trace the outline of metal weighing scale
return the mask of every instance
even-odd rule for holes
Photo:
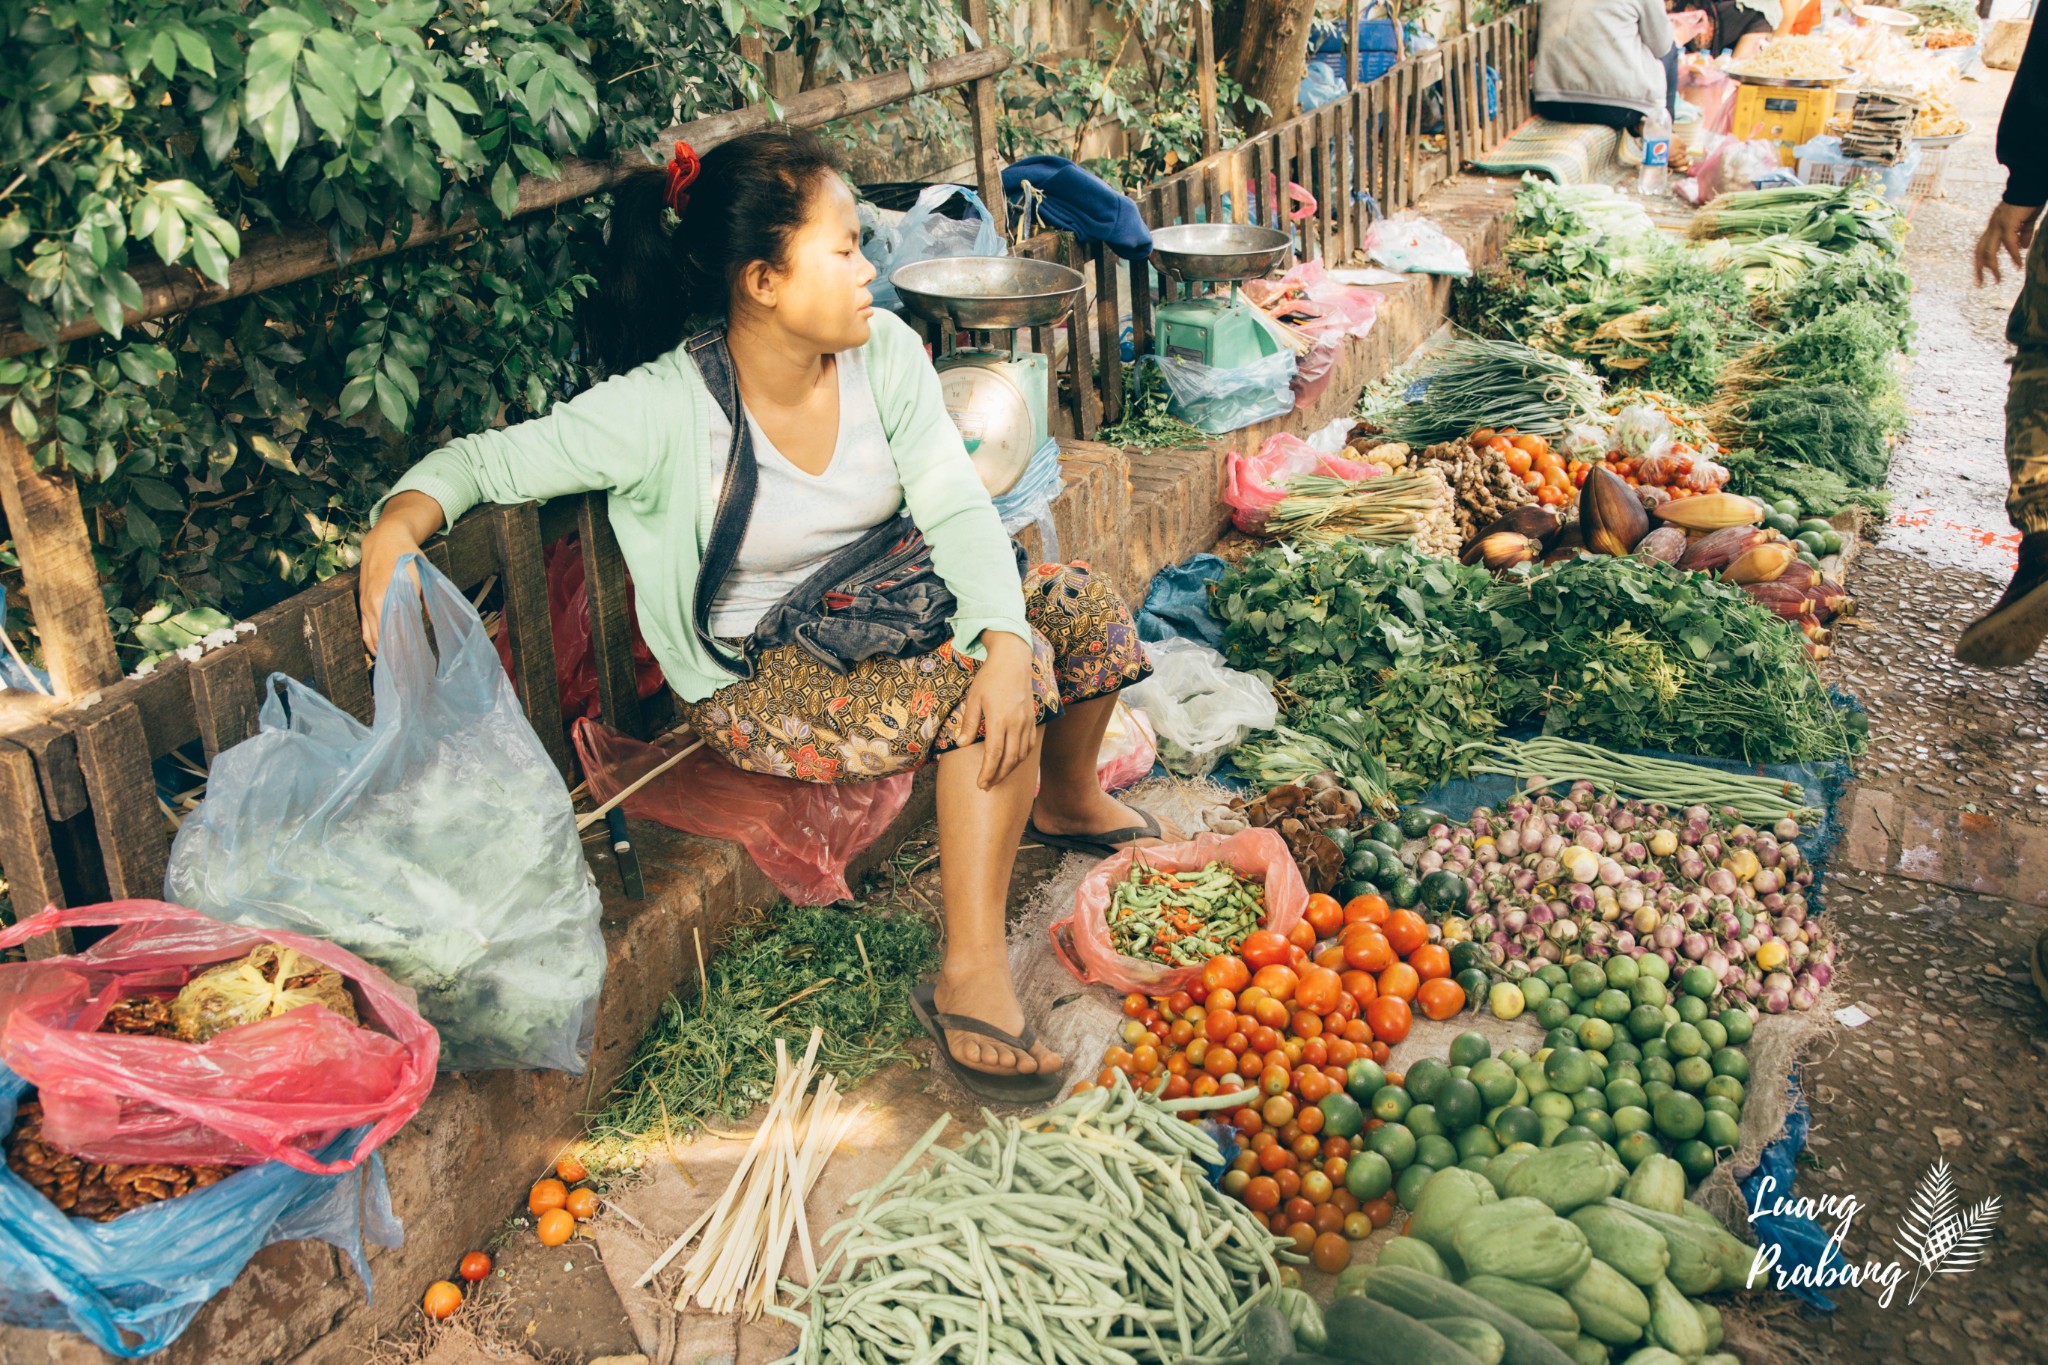
[[[1174,297],[1156,307],[1153,352],[1216,368],[1239,368],[1259,361],[1281,349],[1281,343],[1251,305],[1237,298],[1238,283],[1263,276],[1287,256],[1291,239],[1282,231],[1248,224],[1194,223],[1154,229],[1152,262],[1166,279],[1175,282]],[[1228,284],[1227,292],[1197,293],[1201,284]]]
[[[1048,413],[1051,373],[1046,354],[1016,351],[1017,329],[1054,325],[1073,308],[1086,284],[1078,271],[1049,262],[1009,257],[948,257],[909,263],[892,272],[889,279],[907,308],[939,327],[941,353],[936,360],[944,401],[991,496],[1000,497],[1016,486],[1049,434]],[[955,347],[960,332],[985,334],[1008,333],[1007,342],[996,345],[990,336],[964,350]]]

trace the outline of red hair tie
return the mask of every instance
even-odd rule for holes
[[[686,141],[678,140],[674,145],[674,153],[667,167],[665,202],[672,212],[679,216],[683,213],[689,200],[689,189],[697,179],[700,169],[699,157]]]

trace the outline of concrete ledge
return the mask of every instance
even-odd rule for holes
[[[624,901],[606,850],[590,855],[604,904],[609,966],[590,1076],[532,1072],[445,1074],[414,1122],[383,1149],[395,1207],[407,1229],[403,1247],[371,1255],[375,1302],[325,1243],[295,1243],[268,1248],[202,1312],[178,1341],[154,1358],[175,1365],[358,1365],[369,1343],[412,1317],[425,1285],[450,1273],[460,1255],[485,1243],[598,1098],[605,1096],[670,994],[695,982],[694,927],[710,952],[742,907],[774,899],[774,889],[737,846],[700,839],[636,820],[633,834],[648,884],[645,902]],[[1361,388],[1413,354],[1444,326],[1450,282],[1417,278],[1388,288],[1372,334],[1349,345],[1326,392],[1311,407],[1198,447],[1128,451],[1093,443],[1063,443],[1066,487],[1052,510],[1062,559],[1087,561],[1117,585],[1136,609],[1156,571],[1213,545],[1229,522],[1222,496],[1225,454],[1252,450],[1275,431],[1305,434],[1350,411]],[[1497,255],[1513,182],[1459,178],[1437,189],[1430,214],[1465,245],[1476,265]],[[96,1365],[112,1359],[74,1335],[0,1327],[0,1365]],[[926,773],[896,826],[856,864],[855,873],[872,871],[933,814],[932,785]],[[1042,556],[1036,527],[1018,538]]]

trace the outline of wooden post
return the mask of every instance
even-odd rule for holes
[[[1345,51],[1346,68],[1344,73],[1347,86],[1359,84],[1361,68],[1360,31],[1363,14],[1363,0],[1347,0],[1346,10]]]
[[[1216,71],[1216,58],[1210,0],[1195,0],[1197,77],[1200,120],[1201,153],[1205,159],[1214,155],[1220,148],[1220,133]]]
[[[974,149],[977,188],[999,235],[1007,236],[1007,206],[1001,178],[1001,159],[997,128],[994,75],[974,79],[967,87],[967,102]],[[981,48],[994,46],[987,0],[965,0],[967,19]]]
[[[122,675],[94,561],[92,546],[75,484],[66,473],[37,473],[26,445],[10,425],[0,429],[0,502],[20,561],[24,591],[33,615],[56,698],[77,699],[119,679]]]
[[[0,865],[6,871],[15,919],[27,919],[51,904],[62,908],[65,902],[33,760],[25,750],[0,741]],[[30,959],[71,952],[70,936],[68,931],[42,936],[23,946]]]

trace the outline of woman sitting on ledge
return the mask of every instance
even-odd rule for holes
[[[1532,104],[1534,112],[1552,121],[1601,125],[1639,134],[1644,119],[1661,106],[1668,115],[1676,106],[1678,52],[1662,0],[1539,0],[1539,41],[1533,73]]]
[[[399,480],[364,542],[361,572],[364,635],[374,651],[381,603],[400,558],[479,502],[519,503],[600,489],[635,583],[640,627],[698,736],[740,769],[827,783],[880,779],[936,761],[946,949],[938,981],[913,991],[913,1003],[951,1070],[981,1096],[1022,1104],[1047,1100],[1061,1088],[1062,1059],[1039,1043],[1014,994],[1004,941],[1006,903],[1019,836],[1099,854],[1159,839],[1159,823],[1110,799],[1096,781],[1096,758],[1118,692],[1151,672],[1124,602],[1083,566],[1045,565],[1021,576],[1015,550],[944,406],[933,363],[908,325],[872,307],[854,197],[824,144],[807,134],[772,131],[742,136],[698,157],[680,142],[673,161],[619,187],[609,222],[606,264],[585,328],[587,349],[611,377],[540,418],[456,440]],[[894,611],[835,613],[820,632],[820,571],[858,570],[907,547],[927,586],[908,634]]]

